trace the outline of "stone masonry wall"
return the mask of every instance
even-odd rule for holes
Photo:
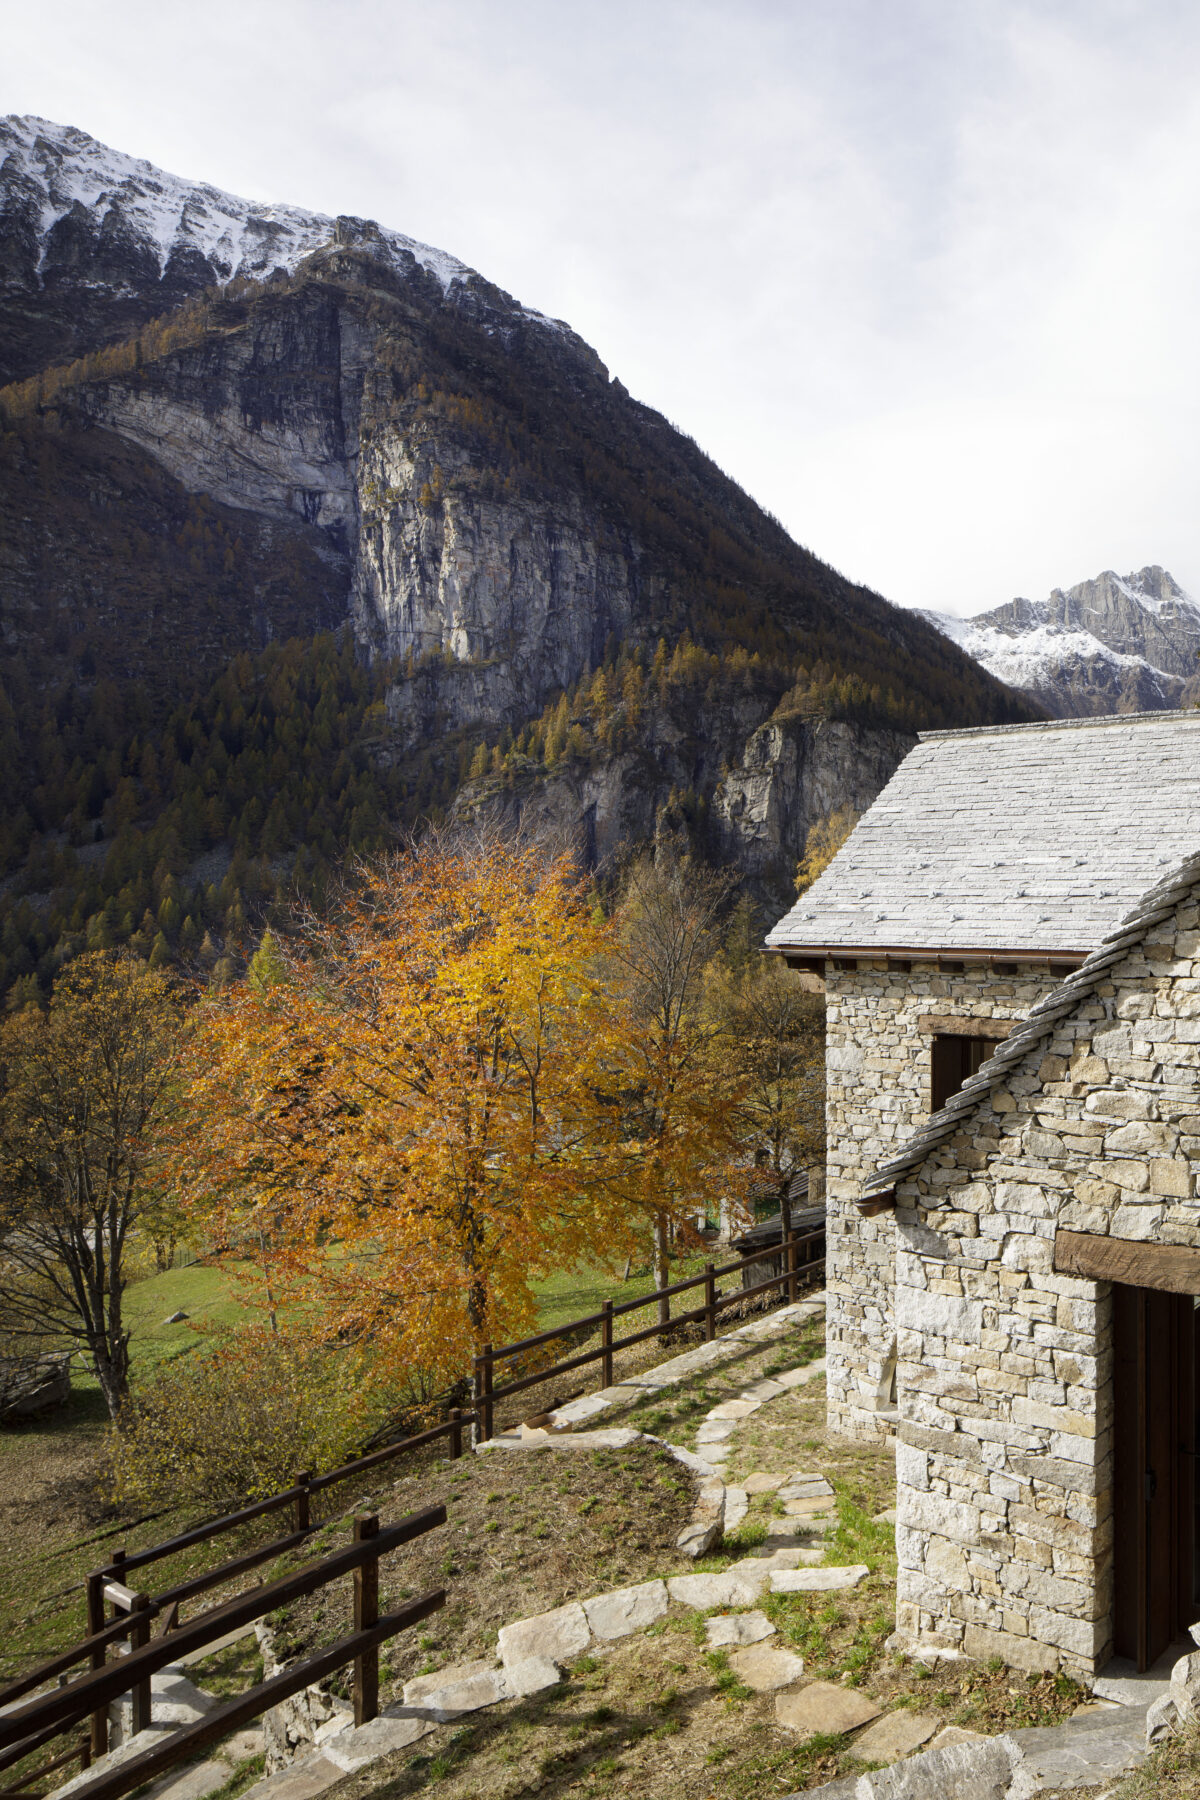
[[[1017,976],[998,976],[987,965],[968,965],[962,972],[939,971],[935,964],[915,963],[910,972],[889,969],[883,962],[859,963],[855,970],[827,965],[827,1295],[828,1413],[830,1428],[857,1438],[879,1435],[893,1417],[890,1398],[896,1355],[896,1328],[893,1305],[895,1228],[889,1215],[867,1220],[855,1208],[864,1180],[923,1123],[930,1109],[931,1035],[920,1028],[921,1015],[938,1014],[1019,1020],[1058,982],[1046,965],[1025,966]]]
[[[1092,1673],[1111,1654],[1113,1587],[1113,1386],[1110,1284],[1054,1273],[1054,1238],[1058,1228],[1200,1247],[1200,888],[1167,923],[1153,929],[1009,1076],[900,1192],[895,1220],[900,1409],[898,1432],[898,1632],[907,1645],[957,1647],[974,1656],[1000,1655],[1015,1666]]]

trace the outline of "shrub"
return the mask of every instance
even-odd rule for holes
[[[362,1352],[342,1345],[328,1345],[299,1333],[251,1327],[218,1339],[213,1348],[175,1361],[136,1392],[109,1444],[111,1483],[115,1499],[144,1504],[203,1498],[206,1503],[233,1504],[264,1497],[290,1485],[299,1469],[323,1474],[355,1454],[388,1416],[388,1395]]]

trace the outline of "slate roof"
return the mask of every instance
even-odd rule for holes
[[[1192,855],[1141,899],[1137,906],[1079,967],[1032,1009],[1027,1017],[950,1100],[920,1128],[897,1155],[879,1167],[863,1188],[865,1194],[880,1193],[913,1176],[940,1145],[950,1138],[1027,1054],[1051,1036],[1058,1023],[1076,1009],[1108,971],[1158,923],[1171,916],[1177,905],[1200,885],[1200,855]],[[921,1203],[930,1211],[946,1204],[949,1194],[939,1199],[930,1197]]]
[[[1111,930],[1142,894],[1200,846],[1200,711],[1145,714],[924,734],[828,868],[768,935],[767,947],[815,953],[859,950],[1088,952]]]

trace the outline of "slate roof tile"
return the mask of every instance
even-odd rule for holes
[[[826,871],[767,936],[768,947],[801,951],[853,949],[1086,952],[1099,943],[1146,890],[1200,847],[1200,710],[924,734]]]

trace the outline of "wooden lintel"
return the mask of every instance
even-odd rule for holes
[[[939,1035],[946,1035],[1005,1040],[1020,1021],[998,1019],[993,1017],[974,1018],[968,1016],[927,1014],[919,1016],[918,1024],[921,1031]]]
[[[1055,1236],[1054,1267],[1057,1272],[1144,1288],[1190,1295],[1200,1294],[1200,1249],[1156,1243],[1138,1242],[1100,1235],[1059,1230]]]
[[[863,1198],[856,1202],[856,1207],[862,1216],[870,1218],[895,1209],[897,1203],[896,1190],[892,1188],[883,1192]]]

